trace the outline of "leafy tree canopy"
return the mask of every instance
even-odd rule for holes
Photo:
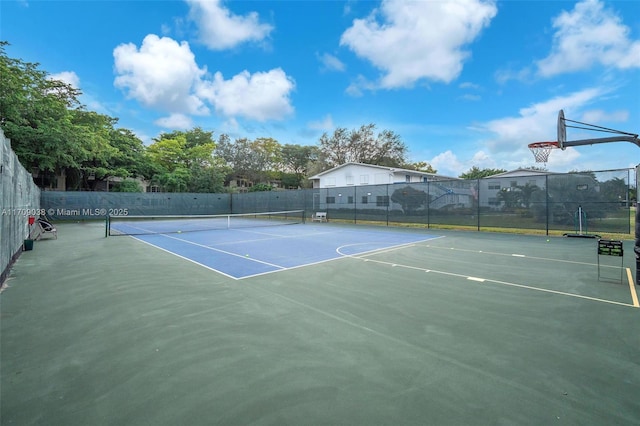
[[[407,165],[406,168],[422,172],[436,174],[437,170],[433,168],[431,164],[430,164],[426,162],[422,161],[420,162],[412,163]]]
[[[334,167],[345,163],[352,162],[395,167],[401,167],[406,164],[407,148],[399,135],[389,130],[384,130],[375,135],[376,124],[362,125],[359,129],[349,130],[345,128],[337,128],[332,135],[325,133],[319,139],[321,158],[326,168]]]
[[[468,171],[458,176],[463,179],[478,179],[487,177],[506,172],[506,170],[502,169],[492,169],[490,168],[480,169],[476,166],[474,166]]]

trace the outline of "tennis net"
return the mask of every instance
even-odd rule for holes
[[[229,229],[272,226],[304,223],[304,209],[287,211],[215,215],[195,215],[179,216],[171,215],[149,216],[109,216],[106,220],[106,236],[133,235],[162,234]]]

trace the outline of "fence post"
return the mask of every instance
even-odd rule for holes
[[[354,214],[354,224],[357,224],[357,193],[356,189],[357,187],[355,184],[353,188],[354,189],[353,196]]]
[[[549,176],[545,174],[545,195],[546,223],[546,234],[548,237],[549,233]]]
[[[386,184],[386,225],[388,228],[389,224],[389,210],[390,206],[389,191],[389,184]]]
[[[476,192],[477,212],[477,231],[480,231],[481,222],[480,219],[481,210],[480,209],[480,183],[481,179],[477,177],[476,184]]]
[[[430,203],[431,197],[430,193],[431,181],[428,180],[427,183],[427,228],[430,228]]]

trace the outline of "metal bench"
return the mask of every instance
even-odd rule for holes
[[[326,212],[316,212],[312,217],[312,222],[326,222],[328,221]]]

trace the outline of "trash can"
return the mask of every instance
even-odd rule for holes
[[[25,239],[24,242],[23,250],[26,251],[28,251],[33,250],[34,242],[34,240],[32,239]]]

